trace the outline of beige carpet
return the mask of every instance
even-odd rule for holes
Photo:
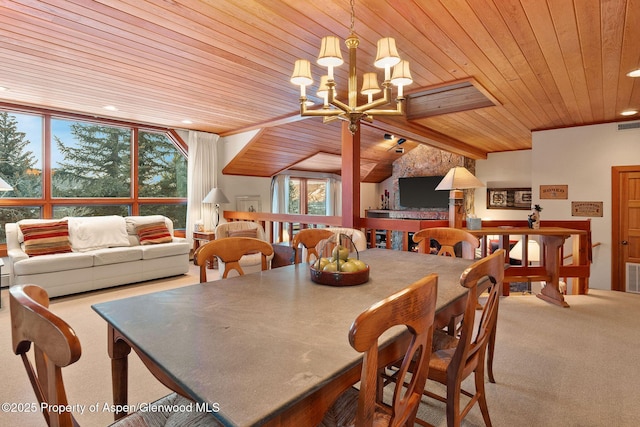
[[[603,291],[593,291],[587,296],[567,296],[571,307],[566,309],[550,305],[532,296],[513,296],[501,299],[496,350],[495,373],[497,384],[487,384],[488,405],[494,426],[640,426],[640,408],[637,402],[640,378],[640,334],[637,329],[640,312],[640,295]],[[195,267],[188,275],[53,300],[52,308],[75,328],[83,345],[83,354],[79,362],[64,370],[69,401],[89,406],[96,404],[101,410],[76,414],[81,426],[107,426],[112,420],[112,414],[101,409],[111,402],[110,364],[106,349],[106,324],[91,308],[91,304],[199,282]],[[0,316],[0,401],[17,404],[34,403],[35,399],[20,359],[11,352],[8,300],[8,291],[3,289]],[[133,355],[130,359],[129,397],[131,403],[151,401],[168,393]],[[0,414],[0,426],[45,426],[40,413],[14,413],[3,410]],[[446,426],[443,406],[430,401],[421,407],[421,414],[435,426]],[[476,406],[467,417],[463,426],[484,426]]]

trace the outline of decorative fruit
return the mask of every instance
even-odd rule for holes
[[[338,258],[342,260],[347,260],[349,256],[349,250],[346,246],[339,245],[334,248],[332,252],[332,256],[334,260],[338,259]]]
[[[358,271],[366,269],[367,267],[366,263],[358,259],[357,259],[350,261],[356,266],[357,270],[355,271]]]
[[[354,272],[358,271],[358,267],[357,266],[354,262],[350,261],[346,261],[342,263],[340,263],[340,271],[343,272]]]
[[[322,270],[322,271],[331,272],[337,272],[338,270],[337,262],[334,261],[327,264],[325,266]]]
[[[321,257],[321,258],[315,261],[314,262],[313,267],[317,270],[323,270],[326,265],[331,262],[329,258],[323,257]]]

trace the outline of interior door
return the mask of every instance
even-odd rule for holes
[[[640,166],[612,167],[612,214],[613,218],[612,237],[612,290],[626,291],[626,263],[640,263]]]

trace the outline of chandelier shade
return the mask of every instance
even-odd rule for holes
[[[375,72],[371,72],[363,74],[363,83],[361,93],[365,95],[371,95],[376,94],[381,92],[377,80],[377,76]]]
[[[381,39],[377,43],[377,55],[375,60],[374,65],[379,68],[392,67],[400,62],[401,59],[398,53],[396,45],[395,39],[391,37],[386,37]]]
[[[322,38],[319,54],[317,60],[319,65],[327,68],[327,74],[321,78],[317,93],[324,101],[322,108],[307,108],[306,88],[312,81],[309,61],[302,59],[296,61],[291,79],[292,83],[300,86],[300,116],[322,116],[325,122],[339,119],[349,121],[349,129],[353,135],[358,131],[361,120],[372,121],[374,116],[397,116],[404,115],[404,103],[403,86],[412,83],[408,61],[402,61],[397,49],[395,39],[391,37],[384,37],[378,41],[376,58],[374,62],[375,67],[384,68],[384,79],[381,90],[377,81],[377,73],[364,73],[361,94],[368,96],[366,104],[358,105],[358,77],[356,67],[356,51],[360,42],[354,30],[355,13],[354,8],[354,0],[351,0],[351,32],[345,43],[349,52],[349,63],[347,97],[347,102],[338,99],[336,84],[334,77],[334,68],[343,64],[339,38],[335,36],[327,36]],[[397,94],[394,99],[391,86],[397,86]],[[375,100],[372,96],[381,92],[382,96]],[[391,69],[394,65],[394,75],[391,79]]]
[[[292,84],[305,86],[309,85],[313,83],[313,79],[311,73],[311,68],[310,61],[302,59],[298,59],[295,63],[293,72],[290,80]]]
[[[341,52],[340,47],[340,41],[338,37],[334,36],[325,36],[322,40],[319,54],[317,62],[319,65],[327,67],[331,66],[336,67],[341,65],[344,63]]]

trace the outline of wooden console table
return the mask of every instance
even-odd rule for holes
[[[506,257],[507,263],[509,258],[509,236],[518,235],[526,236],[535,235],[539,236],[543,247],[543,270],[542,274],[536,274],[535,277],[545,276],[547,285],[536,296],[546,301],[564,307],[569,307],[562,294],[559,289],[560,267],[562,262],[561,257],[561,250],[565,240],[569,237],[573,235],[583,236],[589,233],[585,230],[574,229],[559,227],[542,227],[538,229],[532,229],[525,227],[483,227],[482,229],[476,230],[465,230],[478,237],[483,237],[493,235],[500,236],[499,247],[506,250]],[[511,275],[518,275],[520,268],[512,268],[505,270],[505,280]]]

